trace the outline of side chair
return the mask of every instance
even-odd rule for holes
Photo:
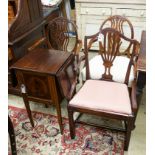
[[[102,31],[102,29],[110,27],[118,31],[125,36],[131,39],[134,39],[134,31],[132,23],[125,17],[119,15],[115,15],[107,18],[101,25],[99,29],[99,31]],[[117,61],[115,61],[115,66],[119,65],[121,63],[125,64],[120,67],[122,68],[116,69],[119,67],[114,68],[112,72],[115,80],[119,82],[123,82],[124,79],[123,78],[124,75],[129,62],[129,60],[131,56],[130,49],[131,43],[124,40],[124,42],[121,47],[121,48],[117,54],[117,56],[121,56],[122,57],[118,57]],[[102,66],[102,61],[100,56],[99,55],[95,55],[90,61],[90,75],[92,79],[100,79],[102,75],[103,71]],[[84,67],[81,71],[82,81],[85,81],[86,79],[86,67]],[[131,81],[133,81],[134,77],[134,71],[132,66],[131,71],[131,73],[129,79],[129,87],[131,87]],[[94,67],[97,66],[98,66],[98,68]]]
[[[79,117],[75,119],[73,117],[74,113],[78,111],[81,115],[83,114],[104,117],[102,118],[114,119],[124,122],[124,128],[111,128],[111,126],[102,126],[112,130],[121,131],[125,133],[125,140],[124,149],[128,150],[131,134],[132,129],[133,131],[138,108],[136,98],[136,74],[134,74],[134,78],[132,82],[131,93],[128,88],[129,79],[132,67],[136,70],[136,61],[138,56],[139,48],[139,42],[125,36],[120,32],[112,28],[106,28],[101,30],[97,33],[91,36],[85,36],[85,40],[84,44],[86,59],[85,58],[86,70],[86,80],[81,88],[70,100],[68,104],[68,113],[70,133],[72,139],[74,139],[76,133],[75,130],[75,123],[80,123]],[[120,69],[124,66],[124,62],[119,62],[119,64],[116,64],[118,58],[118,54],[124,41],[128,42],[130,45],[130,56],[127,64],[127,67],[124,73],[124,79],[123,83],[115,81],[113,74],[112,75],[114,67],[118,67],[118,76],[120,73]],[[96,70],[100,67],[103,70],[100,78],[95,80],[91,78],[91,67],[89,59],[89,51],[94,42],[98,42],[99,50],[97,51],[102,65],[101,67],[97,64],[94,66]],[[88,124],[88,122],[82,122]]]
[[[48,48],[57,49],[55,50],[60,50],[68,52],[72,52],[76,57],[78,63],[79,59],[79,53],[82,47],[82,41],[78,39],[77,27],[74,22],[63,17],[59,17],[55,18],[51,21],[48,23],[46,31],[47,40]]]
[[[81,62],[84,58],[84,56],[80,57],[80,52],[82,48],[82,40],[81,40],[78,38],[77,27],[74,21],[67,19],[63,17],[59,17],[55,18],[47,24],[46,32],[47,42],[48,48],[65,51],[68,52],[72,52],[75,56],[75,64],[76,70],[78,69],[77,75],[78,81],[79,83],[79,67],[81,63]]]

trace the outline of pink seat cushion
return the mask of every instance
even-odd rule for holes
[[[131,107],[128,89],[126,85],[124,84],[114,82],[110,82],[98,80],[88,80],[84,83],[83,87],[80,90],[73,98],[69,103],[69,105],[76,107],[87,109],[88,109],[111,112],[127,114],[131,114]]]

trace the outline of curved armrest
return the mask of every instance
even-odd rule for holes
[[[132,110],[135,114],[136,113],[138,108],[136,96],[136,81],[134,80],[132,84],[131,97],[131,104]]]

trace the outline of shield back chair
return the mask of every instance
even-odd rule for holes
[[[71,138],[74,139],[75,135],[75,123],[80,123],[79,117],[76,119],[73,118],[74,113],[78,111],[81,115],[83,114],[94,115],[103,117],[107,117],[109,119],[116,119],[124,123],[125,127],[123,129],[115,128],[111,129],[121,131],[125,133],[125,140],[124,149],[128,150],[129,143],[132,129],[133,130],[138,107],[137,108],[136,93],[136,74],[134,74],[134,78],[132,82],[131,92],[130,93],[128,87],[130,72],[131,74],[131,68],[136,66],[136,60],[138,56],[139,48],[139,42],[135,40],[126,37],[121,33],[111,28],[105,28],[99,32],[94,35],[90,36],[85,36],[85,43],[84,41],[86,60],[85,58],[86,68],[86,81],[76,95],[69,101],[68,108],[68,113],[70,132]],[[121,69],[124,64],[123,62],[118,64],[116,64],[118,58],[117,56],[120,51],[120,49],[124,40],[130,43],[130,51],[131,55],[128,62],[126,70],[124,74],[124,83],[116,82],[112,73],[115,66]],[[100,78],[96,80],[91,79],[90,73],[91,67],[89,59],[89,51],[91,47],[97,40],[99,47],[98,53],[102,62],[102,74]],[[101,66],[96,65],[95,68],[97,69]],[[104,128],[111,128],[106,126]],[[89,122],[83,122],[87,124]],[[120,74],[118,71],[118,75]]]
[[[78,70],[77,74],[78,80],[78,84],[79,82],[79,69],[78,69],[81,63],[81,62],[84,58],[84,55],[83,57],[79,57],[80,52],[82,48],[82,41],[78,38],[77,27],[75,23],[74,22],[63,17],[58,17],[49,22],[46,30],[47,42],[48,48],[57,49],[55,50],[60,50],[68,52],[72,52],[75,56],[75,65]]]
[[[77,27],[74,22],[63,17],[58,17],[49,22],[47,27],[46,32],[48,48],[57,49],[55,50],[60,50],[68,52],[72,52],[76,57],[76,60],[78,63],[79,59],[79,53],[82,47],[82,41],[78,39]]]
[[[134,30],[132,25],[130,21],[126,18],[122,16],[118,15],[113,15],[115,16],[111,16],[104,21],[101,25],[99,30],[102,31],[102,29],[109,27],[110,27],[118,31],[125,36],[126,36],[131,39],[135,38],[134,37]],[[116,63],[118,63],[118,65],[123,62],[124,64],[121,69],[113,71],[116,73],[113,73],[114,79],[119,82],[123,82],[123,76],[126,70],[127,65],[129,61],[131,55],[130,50],[131,43],[124,40],[124,44],[120,47],[124,50],[121,51],[121,50],[116,54],[119,56],[124,56],[119,58]],[[101,78],[102,74],[102,61],[99,55],[95,55],[90,61],[90,74],[91,78],[96,79],[97,79]],[[85,81],[86,79],[86,75],[85,73],[86,67],[84,67],[81,71],[82,80]],[[131,68],[131,71],[132,73],[129,79],[129,87],[131,87],[131,81],[132,81],[134,77],[133,72],[134,74],[133,68]],[[96,69],[95,65],[100,66]],[[121,71],[121,75],[120,73]],[[119,76],[118,74],[119,72]]]

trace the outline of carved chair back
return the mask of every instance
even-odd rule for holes
[[[133,25],[131,23],[126,17],[118,15],[113,15],[115,16],[111,16],[104,21],[101,25],[100,27],[100,31],[102,31],[102,29],[109,27],[110,27],[118,31],[125,36],[126,36],[131,39],[134,39],[134,32]],[[127,44],[123,46],[127,46],[129,48],[125,48],[127,49],[123,52],[118,52],[117,55],[127,55],[129,58],[131,55],[131,53],[129,53],[131,45],[132,44],[129,44],[125,43]]]
[[[139,50],[139,42],[135,40],[128,38],[125,36],[120,32],[112,28],[107,28],[100,30],[97,34],[90,36],[85,36],[85,42],[84,47],[85,45],[86,65],[86,79],[90,79],[89,60],[89,51],[94,42],[98,41],[99,45],[99,49],[98,53],[101,57],[103,61],[104,72],[101,79],[104,80],[113,81],[113,77],[111,73],[111,69],[116,58],[124,41],[128,42],[130,45],[130,54],[131,54],[129,63],[125,77],[124,83],[127,84],[128,84],[131,67],[133,64],[136,68],[136,61],[138,56]],[[136,69],[135,71],[135,79],[136,77]],[[122,65],[124,64],[120,64],[120,66]],[[125,48],[124,50],[126,50]],[[98,67],[97,65],[96,67]]]
[[[53,48],[53,49],[65,51],[72,52],[75,54],[76,54],[78,41],[77,27],[76,26],[72,21],[67,19],[63,17],[59,17],[57,18],[56,18],[50,22],[49,23],[46,32],[47,37],[48,41],[48,44],[49,48]]]

